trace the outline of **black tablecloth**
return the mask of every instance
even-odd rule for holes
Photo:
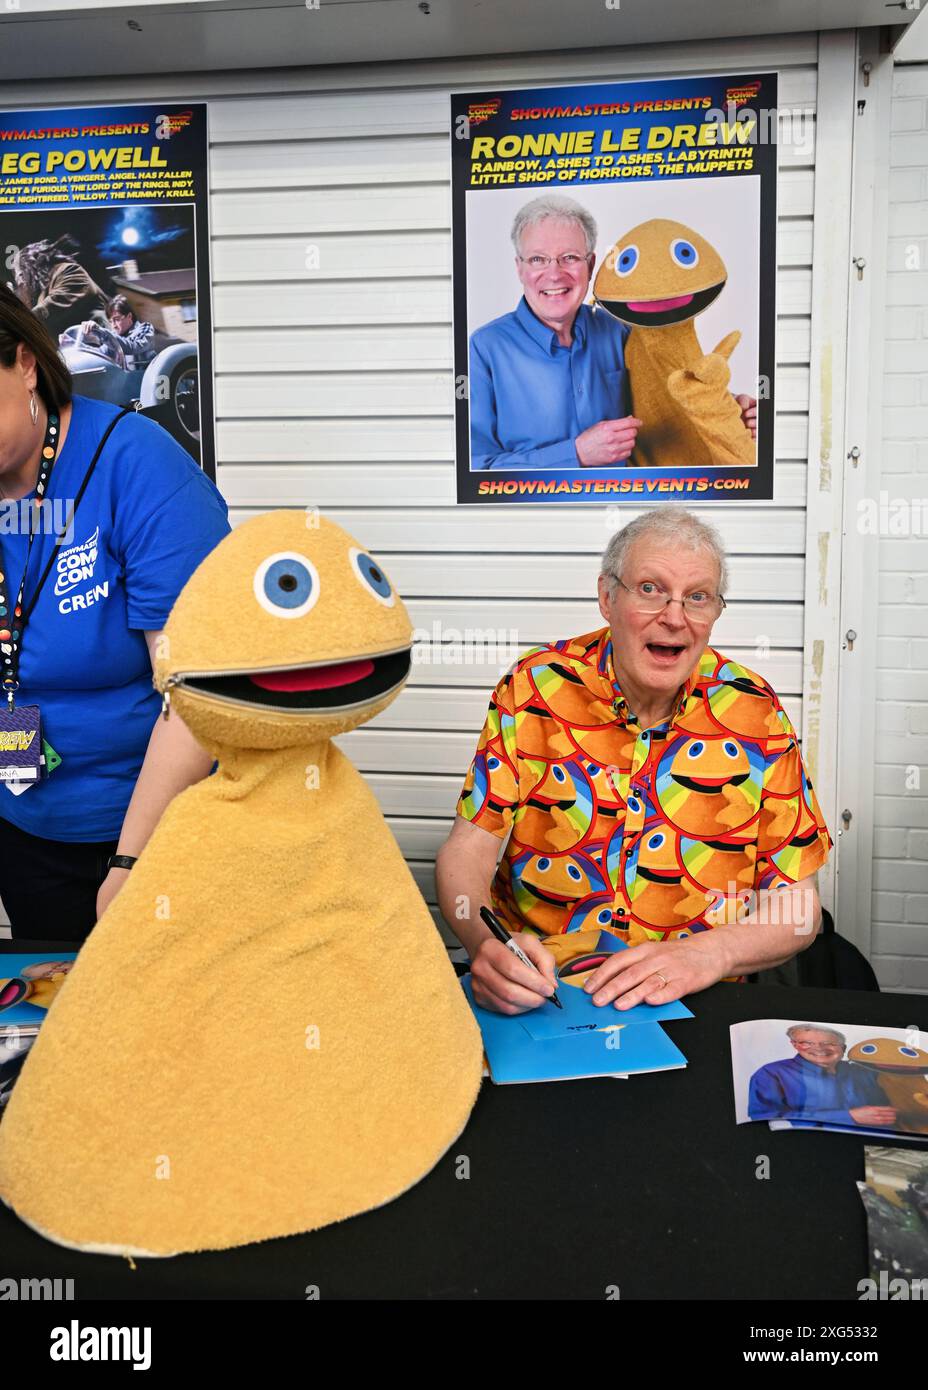
[[[663,1025],[689,1061],[686,1070],[635,1077],[498,1087],[485,1080],[467,1128],[435,1169],[405,1195],[385,1207],[313,1233],[227,1251],[135,1262],[74,1252],[43,1240],[0,1205],[0,1276],[74,1278],[76,1298],[260,1298],[304,1300],[314,1285],[322,1298],[595,1299],[859,1299],[858,1282],[869,1274],[865,1214],[855,1183],[864,1178],[863,1148],[877,1138],[817,1132],[771,1132],[765,1124],[735,1125],[728,1028],[735,1021],[766,1017],[928,1029],[928,997],[720,984],[687,1000],[697,1017]],[[68,949],[59,943],[0,943],[0,951]]]

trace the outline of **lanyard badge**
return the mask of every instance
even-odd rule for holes
[[[38,781],[43,771],[43,753],[39,707],[33,704],[19,706],[14,709],[0,708],[0,780],[6,784],[21,782],[28,785]]]

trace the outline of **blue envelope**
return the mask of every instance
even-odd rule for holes
[[[596,1006],[592,1001],[592,997],[576,986],[562,985],[558,987],[558,996],[563,1006],[559,1011],[551,1000],[530,1012],[516,1016],[528,1035],[538,1041],[561,1037],[570,1037],[609,1029],[617,1025],[646,1025],[674,1019],[693,1018],[692,1012],[680,1000],[661,1005],[638,1004],[629,1009],[619,1010],[611,1004]]]
[[[560,967],[557,990],[562,1006],[560,1010],[550,1001],[530,1012],[518,1016],[523,1027],[535,1041],[571,1036],[626,1024],[656,1023],[662,1020],[694,1017],[692,1013],[680,1000],[660,1005],[638,1004],[627,1010],[618,1010],[612,1004],[597,1006],[579,984],[568,983],[566,977],[572,975],[582,980],[595,968],[596,958],[626,950],[627,945],[611,932],[601,931],[595,949]]]
[[[656,1023],[622,1027],[610,1032],[593,1031],[541,1040],[534,1040],[522,1026],[520,1017],[504,1015],[484,1009],[474,1003],[468,975],[461,983],[481,1030],[493,1082],[497,1084],[549,1081],[605,1076],[623,1076],[632,1073],[682,1068],[686,1066],[686,1058]]]

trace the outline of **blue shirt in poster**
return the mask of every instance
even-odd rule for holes
[[[39,704],[43,735],[63,761],[50,775],[17,796],[0,785],[0,816],[27,832],[57,841],[88,842],[117,839],[162,701],[153,687],[151,661],[143,632],[162,629],[177,596],[197,565],[230,530],[225,503],[217,489],[187,452],[153,421],[132,413],[120,420],[107,440],[74,518],[72,537],[64,541],[24,633],[16,704]],[[47,499],[74,499],[105,429],[119,407],[75,395],[69,428],[52,473]],[[0,540],[10,589],[17,594],[29,537],[0,530]],[[48,525],[34,539],[23,601],[28,604],[55,542]]]
[[[804,1120],[851,1126],[855,1124],[851,1109],[867,1106],[887,1107],[889,1103],[876,1075],[867,1068],[851,1062],[839,1061],[833,1073],[798,1056],[761,1066],[751,1077],[748,1110],[751,1120],[783,1119],[793,1121]]]
[[[470,340],[469,394],[472,471],[491,469],[576,469],[580,466],[575,447],[576,436],[601,421],[624,418],[630,412],[624,348],[630,328],[603,311],[581,304],[574,321],[571,347],[560,346],[556,333],[536,317],[523,297],[515,310],[474,330]]]

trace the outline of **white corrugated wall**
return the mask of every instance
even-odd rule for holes
[[[219,483],[236,521],[268,507],[315,505],[355,534],[381,559],[407,601],[415,626],[452,638],[467,629],[517,630],[520,645],[590,630],[602,623],[594,600],[597,560],[617,517],[599,507],[456,507],[454,497],[448,91],[717,72],[780,71],[780,113],[809,113],[815,108],[817,36],[440,62],[210,74],[172,79],[126,78],[6,85],[4,107],[36,107],[109,101],[208,100],[210,115],[210,166]],[[731,602],[714,630],[713,644],[767,676],[801,729],[804,566],[812,269],[814,154],[780,147],[778,254],[776,493],[774,502],[698,508],[721,529],[731,555]],[[416,663],[409,687],[387,712],[341,742],[371,783],[428,902],[435,903],[433,856],[450,828],[458,792],[500,667],[490,662],[446,663]]]
[[[883,362],[882,462],[879,497],[891,522],[882,526],[879,542],[879,605],[877,623],[876,728],[872,917],[872,961],[883,988],[928,992],[928,694],[928,330],[928,62],[899,66],[894,73],[889,164],[885,340]]]

